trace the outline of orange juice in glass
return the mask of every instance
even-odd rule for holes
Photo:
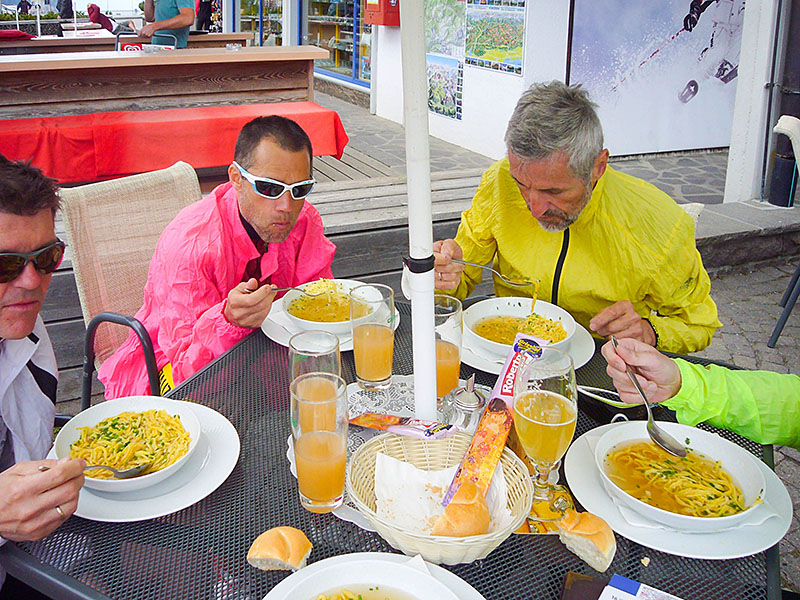
[[[395,318],[393,298],[393,291],[390,287],[379,284],[370,284],[354,287],[350,293],[350,305],[356,378],[362,389],[387,389],[391,384],[394,342],[394,322]]]
[[[459,380],[462,337],[462,308],[461,303],[457,298],[437,293],[434,297],[434,326],[436,337],[436,353],[437,395],[440,412],[443,410],[443,398],[450,392],[458,386]]]
[[[300,500],[303,507],[312,512],[329,512],[342,504],[344,490],[347,431],[348,422],[346,384],[338,375],[332,373],[312,372],[296,377],[291,385],[291,424]]]

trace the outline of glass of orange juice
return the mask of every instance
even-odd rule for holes
[[[434,327],[436,334],[436,363],[437,397],[440,411],[442,411],[443,398],[458,386],[459,381],[462,338],[462,305],[458,299],[444,294],[434,294]]]
[[[350,307],[356,375],[357,381],[362,389],[373,390],[385,390],[391,386],[394,340],[394,292],[389,286],[378,284],[366,284],[353,288],[350,292]]]
[[[332,373],[310,372],[295,378],[291,384],[291,424],[295,460],[301,505],[309,511],[317,513],[329,512],[342,505],[344,490],[348,422],[346,384],[340,376]]]
[[[577,418],[577,390],[573,362],[569,354],[553,348],[544,347],[536,350],[538,356],[526,364],[520,371],[515,382],[513,416],[516,434],[526,454],[535,467],[534,488],[534,503],[547,502],[547,513],[552,514],[555,521],[564,512],[553,503],[555,487],[547,480],[551,471],[565,453],[574,435]],[[533,507],[542,520],[551,520],[541,517],[542,512]]]
[[[341,376],[341,367],[339,338],[335,334],[320,330],[311,330],[298,333],[289,339],[289,362],[290,374],[292,381],[303,374],[311,372],[328,372]]]

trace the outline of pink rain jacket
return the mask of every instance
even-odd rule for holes
[[[152,260],[144,293],[144,304],[135,316],[144,324],[152,339],[159,370],[168,362],[172,364],[174,383],[178,384],[227,350],[253,330],[236,326],[227,321],[223,313],[229,291],[242,281],[247,262],[259,255],[240,220],[236,192],[229,182],[217,187],[205,198],[183,209],[163,232]],[[285,241],[270,244],[261,261],[262,279],[280,287],[294,286],[324,277],[332,277],[331,264],[336,248],[324,235],[321,217],[314,207],[306,202],[294,227]],[[150,393],[143,354],[137,337],[133,333],[100,368],[98,376],[105,386],[106,399]]]

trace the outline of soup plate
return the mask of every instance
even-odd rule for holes
[[[739,526],[748,520],[754,510],[760,506],[766,487],[765,478],[757,463],[758,459],[745,449],[711,432],[676,423],[658,421],[659,425],[688,448],[709,459],[718,462],[742,491],[747,509],[737,514],[720,517],[701,517],[682,515],[658,508],[634,498],[612,482],[607,473],[605,463],[607,455],[615,449],[640,441],[650,442],[645,421],[630,421],[611,427],[598,441],[595,450],[595,461],[601,475],[603,485],[610,496],[643,517],[674,529],[690,532],[707,532],[720,531]],[[676,461],[681,459],[669,457]]]
[[[408,563],[388,562],[365,554],[353,554],[351,559],[347,555],[329,558],[312,564],[290,575],[273,588],[266,596],[264,600],[275,600],[288,598],[299,600],[314,600],[321,594],[333,594],[345,589],[372,587],[380,588],[382,597],[400,600],[457,600],[457,596],[445,585],[434,577],[427,570],[420,570]],[[397,591],[395,595],[389,594],[388,590]]]
[[[351,330],[351,321],[349,318],[343,321],[330,322],[316,321],[300,318],[294,315],[289,311],[289,307],[293,301],[301,296],[302,292],[295,290],[291,290],[285,294],[281,300],[282,307],[289,320],[293,323],[301,330],[323,330],[338,335],[345,334],[349,334]],[[364,285],[363,282],[345,279],[333,279],[340,291],[347,297],[350,291],[357,286]],[[304,290],[311,282],[296,287]]]
[[[566,333],[566,337],[561,341],[547,345],[551,347],[566,350],[570,341],[576,330],[576,324],[573,318],[567,311],[556,305],[538,299],[532,312],[531,307],[532,298],[518,297],[498,297],[477,302],[465,310],[463,315],[464,325],[464,338],[465,344],[477,350],[482,350],[501,357],[506,357],[511,348],[511,344],[504,344],[487,339],[477,334],[474,329],[479,322],[486,318],[496,316],[505,316],[526,318],[533,312],[547,319],[560,322]]]
[[[69,456],[71,444],[80,438],[80,428],[94,426],[101,421],[124,412],[143,412],[149,410],[163,410],[172,416],[178,415],[183,426],[191,438],[187,452],[174,463],[158,471],[128,479],[98,479],[86,476],[84,486],[90,489],[105,492],[126,492],[143,489],[166,479],[179,470],[195,450],[201,433],[201,426],[190,402],[170,399],[154,396],[132,396],[105,401],[95,405],[73,417],[63,426],[56,437],[54,444],[55,456],[59,459]]]

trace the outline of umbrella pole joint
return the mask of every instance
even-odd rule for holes
[[[423,258],[403,257],[403,261],[404,263],[412,273],[424,273],[433,270],[435,265],[435,259],[433,255]]]

